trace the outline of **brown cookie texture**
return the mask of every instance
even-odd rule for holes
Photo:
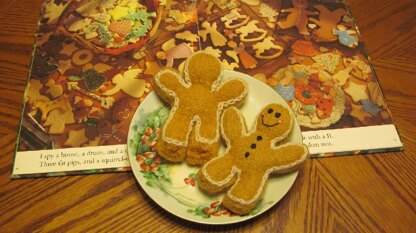
[[[223,80],[222,75],[223,70],[220,61],[215,57],[202,51],[193,54],[186,61],[183,75],[172,69],[164,69],[158,72],[154,77],[153,83],[156,91],[163,101],[167,102],[172,107],[166,122],[163,127],[160,139],[157,146],[159,154],[164,158],[170,161],[177,162],[185,160],[190,164],[201,164],[216,156],[218,152],[220,135],[219,130],[219,123],[221,114],[226,107],[233,106],[238,106],[243,102],[248,91],[247,84],[243,81],[237,78],[233,79]]]
[[[198,174],[198,185],[201,189],[211,193],[221,192],[228,189],[227,195],[224,197],[223,204],[228,209],[237,214],[247,214],[254,208],[260,198],[269,176],[272,173],[284,174],[298,169],[309,154],[305,144],[286,143],[282,142],[288,136],[292,129],[293,119],[288,109],[278,104],[270,104],[264,108],[258,116],[255,125],[251,131],[248,131],[244,120],[240,112],[234,107],[228,108],[224,113],[221,119],[221,133],[227,144],[225,152],[221,155],[212,159],[203,165]]]

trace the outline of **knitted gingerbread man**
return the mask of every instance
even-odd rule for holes
[[[157,146],[158,153],[164,158],[170,161],[177,162],[185,160],[190,164],[202,164],[217,155],[219,146],[219,122],[222,111],[227,107],[232,105],[236,106],[239,105],[247,94],[248,89],[246,84],[243,80],[233,79],[222,82],[222,69],[220,61],[216,57],[204,52],[197,52],[188,58],[185,64],[184,73],[183,77],[179,74],[171,69],[165,69],[157,73],[154,78],[155,90],[163,100],[171,105],[171,111],[162,130],[162,134]]]
[[[253,130],[248,132],[243,118],[236,108],[230,108],[225,111],[221,119],[222,127],[222,133],[227,145],[224,155],[215,158],[207,162],[200,170],[198,174],[198,184],[200,188],[209,192],[219,192],[231,186],[223,200],[223,205],[234,213],[241,214],[245,214],[254,208],[259,199],[270,173],[287,173],[298,168],[306,158],[308,154],[307,147],[301,144],[286,143],[276,146],[276,143],[285,139],[290,132],[293,124],[293,120],[288,110],[282,106],[277,104],[270,104],[264,108],[258,117]]]

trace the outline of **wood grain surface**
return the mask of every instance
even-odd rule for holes
[[[74,231],[78,232],[97,231],[122,232],[177,232],[190,231],[217,232],[221,231],[244,232],[415,232],[416,216],[416,32],[416,0],[351,0],[350,4],[367,49],[375,68],[388,105],[405,147],[403,152],[386,153],[308,160],[293,187],[281,201],[261,216],[243,223],[224,226],[208,226],[191,223],[173,216],[154,203],[141,189],[130,172],[108,174],[13,180],[9,178],[11,170],[19,119],[22,111],[23,93],[26,84],[41,0],[1,0],[0,5],[0,146],[1,150],[0,165],[0,232],[59,232]]]

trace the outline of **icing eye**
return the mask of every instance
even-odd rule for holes
[[[248,152],[247,153],[246,151],[245,156],[247,159],[250,155],[250,153]]]
[[[273,112],[273,109],[271,108],[269,108],[268,111],[269,114]]]
[[[277,112],[276,114],[275,112],[275,117],[278,118],[282,115],[281,114]]]
[[[257,136],[257,141],[261,141],[263,139],[262,136],[258,135],[260,136]]]
[[[253,149],[257,148],[256,147],[256,144],[254,142],[253,145],[252,143],[250,147]]]

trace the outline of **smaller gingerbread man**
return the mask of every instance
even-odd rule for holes
[[[215,57],[207,53],[201,51],[193,54],[186,60],[183,77],[179,74],[171,69],[165,69],[157,73],[154,78],[155,89],[159,96],[166,102],[171,105],[171,111],[162,130],[161,140],[158,141],[157,148],[159,154],[164,158],[173,162],[179,162],[185,160],[190,164],[202,164],[217,155],[219,146],[219,123],[221,114],[226,107],[239,105],[247,94],[248,90],[247,85],[244,81],[237,79],[231,79],[226,81],[222,81],[222,69],[220,61]]]
[[[223,205],[236,214],[245,214],[250,212],[255,206],[259,199],[270,173],[277,173],[281,174],[296,170],[308,156],[308,150],[303,144],[286,143],[276,146],[276,143],[285,139],[291,130],[293,122],[293,118],[290,114],[289,110],[278,104],[270,104],[264,108],[258,117],[254,129],[248,133],[243,117],[240,112],[235,108],[230,108],[225,111],[222,117],[222,133],[227,145],[226,150],[223,155],[215,158],[207,162],[200,170],[198,174],[198,184],[201,189],[214,193],[221,191],[231,186],[223,200]]]

